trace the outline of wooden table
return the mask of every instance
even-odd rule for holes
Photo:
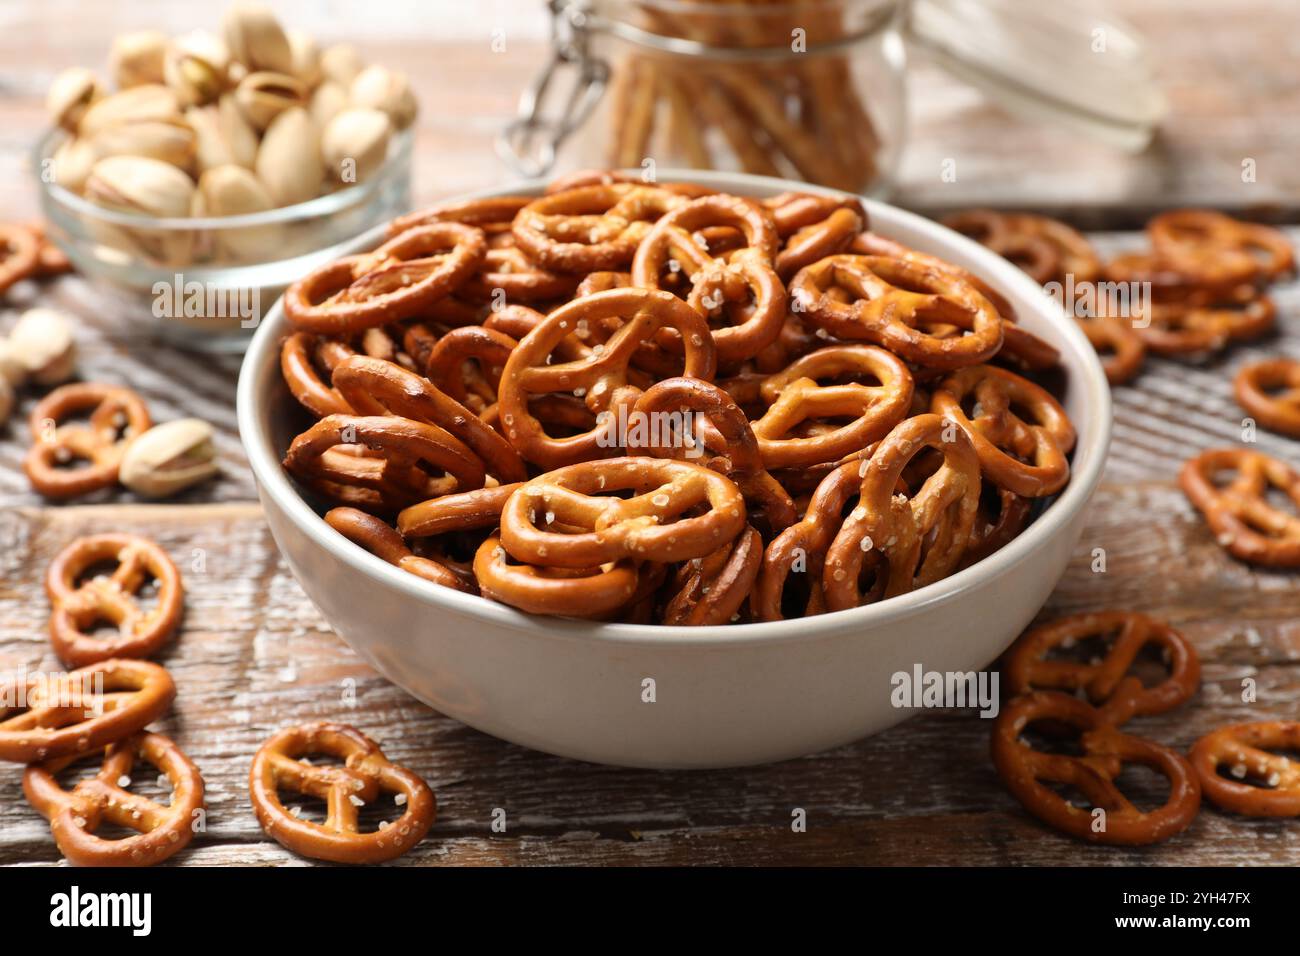
[[[53,554],[74,535],[109,529],[150,534],[178,560],[189,592],[182,636],[161,657],[180,687],[176,708],[158,727],[177,739],[205,774],[209,829],[176,864],[300,863],[262,835],[248,805],[245,778],[253,750],[274,728],[316,718],[344,719],[379,739],[391,757],[420,773],[437,791],[441,813],[432,834],[402,864],[460,863],[835,864],[1294,864],[1300,860],[1300,826],[1232,818],[1206,808],[1189,831],[1161,847],[1138,851],[1084,847],[1039,827],[999,786],[987,757],[988,725],[969,712],[927,713],[870,740],[786,763],[742,770],[678,773],[621,770],[549,757],[487,737],[436,713],[378,677],[335,636],[290,576],[265,527],[235,430],[232,407],[238,360],[180,352],[153,341],[125,311],[78,277],[12,289],[0,312],[0,331],[32,303],[54,305],[78,316],[81,377],[128,383],[144,394],[157,421],[195,414],[217,425],[222,478],[169,504],[139,504],[126,492],[54,507],[31,494],[17,465],[29,439],[21,418],[35,398],[29,394],[0,441],[0,670],[53,668],[40,581]],[[1284,46],[1300,23],[1295,7],[1255,0],[1231,19],[1206,0],[1115,4],[1159,40],[1174,113],[1159,148],[1134,160],[1009,120],[932,70],[919,70],[916,136],[899,199],[929,211],[992,201],[1075,213],[1079,221],[1128,228],[1132,209],[1210,201],[1230,208],[1259,207],[1299,222],[1300,174],[1293,163],[1300,128],[1284,119],[1298,94]],[[1238,443],[1242,413],[1231,400],[1228,381],[1239,364],[1267,354],[1300,355],[1300,284],[1277,289],[1281,334],[1201,366],[1153,360],[1135,385],[1117,389],[1112,456],[1074,560],[1043,616],[1103,606],[1147,611],[1169,619],[1195,643],[1205,664],[1202,692],[1182,710],[1141,723],[1142,733],[1180,748],[1225,721],[1295,716],[1300,708],[1300,593],[1295,575],[1255,571],[1225,556],[1173,482],[1179,465],[1200,448]],[[491,183],[502,175],[487,157],[490,137],[541,53],[525,41],[484,69],[481,52],[468,41],[432,50],[418,31],[363,37],[365,47],[409,66],[426,97],[418,138],[417,174],[421,199]],[[55,67],[97,58],[114,26],[175,22],[175,6],[102,2],[70,20],[66,3],[20,8],[0,39],[0,180],[0,220],[28,217],[36,206],[23,169],[25,151],[40,128],[39,92]],[[46,825],[21,799],[19,767],[0,765],[0,863],[54,863],[59,857]],[[956,150],[970,159],[959,183],[941,185],[926,163]],[[340,33],[353,6],[304,4],[323,33]],[[1258,448],[1300,464],[1300,444],[1260,432]],[[1237,172],[1242,154],[1260,157],[1260,181],[1245,190]],[[1139,241],[1132,233],[1102,233],[1096,239],[1107,252]],[[1258,683],[1258,703],[1243,705],[1239,689],[1247,676]],[[1106,573],[1090,570],[1094,548],[1106,549]],[[807,832],[791,832],[796,807],[807,811]],[[490,828],[497,807],[506,810],[506,833]],[[455,104],[436,94],[461,77]]]

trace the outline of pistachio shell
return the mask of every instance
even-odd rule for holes
[[[163,84],[163,62],[168,40],[163,33],[156,31],[140,31],[118,35],[113,41],[109,58],[110,73],[117,87],[122,90],[145,84]]]
[[[227,94],[218,101],[218,109],[222,134],[230,147],[235,163],[251,169],[255,163],[259,142],[257,132],[244,116],[232,94]]]
[[[13,354],[23,366],[33,383],[47,386],[59,384],[71,378],[75,370],[75,341],[72,331],[72,324],[62,312],[46,308],[34,308],[24,313],[10,332],[9,341]]]
[[[335,82],[327,80],[319,85],[312,94],[309,106],[310,115],[320,128],[324,129],[333,118],[349,106],[347,90],[341,85]]]
[[[196,156],[197,142],[195,131],[186,121],[179,119],[164,121],[146,121],[122,124],[104,129],[91,138],[90,143],[97,159],[115,156],[137,156],[157,159],[187,171],[193,168]]]
[[[173,40],[168,47],[164,61],[164,76],[166,85],[174,91],[183,106],[202,105],[215,101],[227,86],[230,57],[224,43],[214,35],[199,30]]]
[[[94,103],[85,111],[78,128],[79,135],[89,137],[114,125],[152,120],[170,121],[180,118],[180,108],[175,93],[164,85],[140,85],[106,97]]]
[[[298,31],[289,31],[288,36],[292,62],[290,73],[298,79],[308,88],[313,88],[321,81],[320,53],[318,45],[313,37]]]
[[[397,129],[406,128],[413,120],[417,111],[417,105],[406,75],[378,65],[373,65],[361,71],[352,82],[349,91],[350,102],[355,107],[366,107],[378,109],[388,114]]]
[[[300,81],[287,74],[267,72],[255,72],[245,77],[235,90],[235,100],[248,123],[257,130],[266,130],[275,118],[288,109],[307,105],[306,89]]]
[[[357,51],[350,44],[340,43],[325,48],[320,57],[320,67],[323,79],[338,84],[346,89],[362,70],[364,65]]]
[[[194,214],[201,216],[236,216],[268,211],[276,206],[262,182],[249,170],[241,166],[227,165],[209,170],[201,177],[197,188]],[[281,246],[283,235],[279,226],[271,224],[264,226],[216,229],[210,232],[218,250],[233,259],[245,261],[265,261]]]
[[[136,156],[114,156],[96,161],[84,186],[87,198],[106,208],[155,217],[184,217],[189,215],[195,185],[187,175],[174,166],[156,159]]]
[[[120,464],[119,479],[122,484],[141,495],[154,498],[167,497],[216,474],[218,469],[211,425],[199,419],[187,418],[156,425],[135,438],[128,445]]]
[[[331,121],[322,134],[321,151],[328,175],[344,184],[359,182],[368,178],[383,165],[387,155],[391,132],[391,123],[387,115],[379,110],[364,108],[355,108],[342,111]]]
[[[93,72],[78,66],[62,71],[55,79],[47,93],[46,104],[47,111],[53,123],[70,131],[75,131],[89,106],[103,97],[103,90]]]
[[[320,136],[315,124],[304,109],[294,108],[284,111],[268,128],[259,147],[255,170],[276,204],[282,206],[302,202],[318,196],[323,177],[320,153]]]
[[[232,57],[253,72],[264,71],[292,73],[293,59],[289,42],[283,29],[271,11],[260,3],[238,2],[229,7],[223,19],[225,41]]]
[[[83,190],[86,179],[97,158],[94,149],[86,139],[74,138],[65,141],[57,148],[53,156],[53,182],[73,192],[79,193]]]

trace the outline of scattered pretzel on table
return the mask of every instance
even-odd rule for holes
[[[1267,499],[1271,491],[1284,495],[1300,509],[1300,473],[1284,462],[1260,452],[1243,448],[1209,449],[1185,463],[1180,476],[1181,487],[1193,505],[1201,512],[1219,544],[1232,555],[1244,561],[1268,567],[1291,568],[1300,567],[1300,518],[1276,507]],[[1218,480],[1225,475],[1230,478],[1225,483]]]
[[[1252,817],[1300,817],[1300,762],[1269,750],[1300,752],[1300,721],[1274,721],[1232,725],[1216,730],[1197,741],[1191,750],[1190,759],[1199,777],[1203,791],[1208,799],[1222,809]]]
[[[1243,366],[1234,380],[1234,395],[1239,405],[1267,429],[1295,438],[1300,438],[1300,361],[1287,358],[1278,358]]]
[[[129,388],[95,383],[73,383],[56,388],[39,401],[30,413],[29,422],[33,443],[22,465],[34,490],[54,500],[77,497],[112,486],[117,480],[119,467],[128,441],[148,430],[152,423],[149,413],[139,395]],[[88,424],[66,423],[66,419],[85,412],[90,415]]]

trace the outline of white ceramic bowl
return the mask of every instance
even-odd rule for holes
[[[383,675],[435,709],[494,736],[550,753],[620,766],[696,768],[744,765],[795,757],[843,744],[892,726],[913,712],[891,706],[891,675],[921,665],[928,671],[965,671],[988,666],[1031,621],[1059,580],[1080,534],[1084,512],[1100,478],[1110,436],[1111,412],[1108,384],[1093,350],[1061,309],[1018,269],[975,243],[933,222],[879,202],[866,202],[872,230],[977,272],[1012,302],[1023,326],[1059,347],[1069,383],[1064,405],[1080,433],[1069,484],[1026,531],[990,558],[926,588],[868,607],[789,621],[681,629],[646,625],[593,623],[530,616],[498,603],[429,584],[371,555],[333,531],[306,503],[279,464],[292,435],[289,413],[294,403],[279,375],[278,350],[287,327],[278,303],[267,315],[247,351],[238,386],[238,421],[270,529],[301,586],[344,640]],[[682,179],[759,197],[811,186],[760,177],[693,171],[661,173],[663,181]],[[379,243],[381,229],[358,238],[357,251]],[[539,191],[536,182],[479,195]]]

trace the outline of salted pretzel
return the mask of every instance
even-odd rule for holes
[[[985,480],[981,492],[980,503],[967,545],[958,567],[967,567],[980,561],[1004,547],[1025,529],[1029,522],[1033,508],[1032,500],[998,487]],[[995,499],[996,506],[988,506]]]
[[[1219,351],[1233,342],[1256,338],[1265,334],[1273,328],[1276,318],[1276,308],[1271,298],[1253,293],[1236,301],[1211,302],[1203,304],[1189,302],[1150,303],[1143,314],[1150,321],[1134,326],[1134,330],[1151,352],[1171,357],[1196,356]]]
[[[665,272],[690,284],[684,291],[689,304],[708,319],[732,323],[711,331],[720,364],[730,364],[752,357],[777,338],[786,313],[786,291],[773,266],[779,240],[770,215],[759,203],[739,197],[716,194],[695,199],[663,215],[639,244],[632,265],[632,284],[643,288],[662,289]],[[718,254],[696,237],[703,230],[720,226],[740,234],[744,245]],[[659,333],[660,338],[673,334],[666,330]]]
[[[478,271],[467,279],[457,294],[478,301],[489,301],[501,296],[508,302],[542,302],[572,295],[579,281],[578,276],[548,270],[536,264],[517,245],[512,232],[505,231],[489,237],[483,264]]]
[[[906,416],[913,400],[913,379],[905,364],[888,351],[874,346],[844,345],[819,349],[794,361],[782,371],[766,378],[760,386],[760,396],[768,406],[759,419],[751,424],[765,465],[770,468],[800,467],[836,461],[880,439]],[[800,427],[822,420],[837,421],[850,418],[850,422],[811,434],[800,434]],[[831,384],[821,385],[818,380],[829,380]]]
[[[439,384],[440,389],[457,402],[468,407],[475,398],[490,404],[495,400],[500,374],[513,350],[518,347],[518,340],[504,332],[484,326],[465,326],[448,331],[432,345],[422,363],[425,378]],[[478,364],[482,378],[488,379],[491,395],[472,395],[466,384],[465,364],[472,361]],[[492,374],[495,369],[496,384],[491,383]],[[540,321],[540,314],[534,313]]]
[[[57,555],[47,571],[45,587],[52,606],[49,633],[56,654],[67,666],[80,667],[115,657],[147,657],[157,652],[173,635],[180,620],[183,604],[183,587],[178,569],[163,549],[149,539],[125,533],[108,533],[75,538]],[[157,582],[156,605],[146,613],[134,598],[149,578]],[[80,581],[87,570],[108,560],[118,563],[111,575]],[[103,639],[86,630],[101,620],[117,626],[118,635]]]
[[[340,504],[372,510],[393,511],[422,500],[452,491],[482,487],[486,476],[483,463],[467,446],[438,426],[397,416],[352,416],[334,415],[324,418],[295,438],[285,456],[284,467],[310,488]],[[360,446],[367,450],[363,455],[346,450]],[[436,478],[427,468],[446,473]]]
[[[509,359],[502,376],[499,396],[500,414],[508,440],[526,460],[549,469],[618,453],[617,442],[610,440],[620,406],[631,408],[642,390],[628,383],[631,362],[641,345],[662,328],[672,328],[680,335],[685,350],[684,375],[711,381],[716,367],[716,354],[707,324],[699,313],[668,292],[627,287],[594,294],[557,309],[522,340]],[[549,436],[528,406],[531,398],[551,393],[567,393],[579,396],[594,413],[608,412],[605,422],[587,432],[563,438]],[[580,359],[547,365],[549,356],[568,339],[581,322],[596,324],[613,316],[624,322],[600,349],[591,348]]]
[[[1294,753],[1300,750],[1300,721],[1274,721],[1238,724],[1222,727],[1199,739],[1192,747],[1190,757],[1206,797],[1221,809],[1252,817],[1300,817],[1300,762],[1278,754],[1270,753],[1270,749]]]
[[[974,443],[985,477],[1002,488],[1026,497],[1040,497],[1058,492],[1069,479],[1068,453],[1073,449],[1077,436],[1062,406],[1043,388],[1009,371],[992,366],[979,366],[959,370],[941,381],[932,396],[931,410],[955,422]],[[965,409],[973,400],[973,408],[969,416]],[[1032,417],[1027,422],[1021,415],[1027,412]]]
[[[175,696],[175,685],[167,671],[155,664],[135,659],[113,659],[61,674],[29,675],[21,688],[12,681],[0,681],[0,760],[30,763],[68,755],[89,752],[141,730],[167,710]]]
[[[1101,273],[1101,263],[1091,244],[1078,232],[1064,223],[1044,216],[1020,213],[1002,213],[989,210],[972,210],[943,218],[943,224],[974,239],[1011,261],[1041,284],[1064,281],[1070,275],[1076,285],[1095,281]]]
[[[349,405],[362,415],[397,416],[439,427],[472,451],[492,475],[502,482],[522,480],[526,475],[524,464],[518,452],[495,431],[464,406],[449,396],[430,381],[394,363],[366,356],[354,355],[340,362],[334,370],[332,378],[334,386]],[[460,485],[461,490],[482,485],[479,479],[472,485]]]
[[[371,864],[392,860],[414,847],[428,832],[436,816],[436,796],[415,773],[388,760],[375,742],[355,728],[331,721],[286,728],[273,735],[257,751],[250,769],[249,794],[259,824],[267,834],[289,850],[306,857],[340,863]],[[397,820],[366,834],[358,830],[359,807],[376,802],[384,794],[399,796],[403,812]],[[301,819],[286,809],[279,796],[282,788],[326,801],[327,817],[321,824]],[[313,765],[301,759],[317,753],[343,759],[344,766]]]
[[[1231,554],[1244,561],[1270,567],[1300,567],[1300,519],[1271,505],[1266,498],[1271,490],[1279,491],[1300,508],[1300,473],[1285,463],[1260,452],[1239,448],[1206,450],[1185,464],[1180,475],[1180,485],[1191,502],[1204,516],[1218,543]],[[1216,482],[1221,473],[1229,473],[1232,479],[1223,485]]]
[[[631,263],[638,245],[654,222],[665,213],[689,201],[683,195],[659,188],[632,182],[583,186],[543,196],[523,207],[514,219],[512,229],[517,244],[532,260],[545,268],[566,273],[580,273],[625,268]]]
[[[40,262],[40,240],[28,228],[15,224],[0,224],[0,294],[4,293],[13,284],[36,273]]]
[[[531,613],[597,619],[608,616],[633,602],[637,594],[640,577],[636,562],[628,558],[584,568],[558,567],[514,560],[502,545],[499,535],[493,534],[484,540],[475,555],[473,569],[483,594],[503,603]]]
[[[316,337],[309,333],[297,332],[287,337],[282,344],[280,362],[282,375],[295,399],[319,418],[334,414],[354,414],[354,411],[334,388],[323,381],[314,364],[314,354],[317,344]]]
[[[796,309],[804,313],[807,321],[844,340],[866,340],[886,348],[903,359],[925,367],[949,370],[984,362],[997,353],[1003,343],[1003,323],[995,307],[974,286],[951,272],[927,268],[911,260],[846,254],[829,257],[800,271],[788,287]],[[936,326],[957,327],[964,335],[942,335],[926,330]],[[843,291],[849,301],[843,301],[835,292]]]
[[[625,558],[669,563],[705,556],[736,537],[745,525],[746,507],[739,488],[730,479],[710,469],[684,461],[643,457],[629,457],[580,463],[555,470],[526,482],[508,499],[501,515],[501,542],[510,555],[523,562],[566,568],[591,568]],[[622,490],[634,493],[630,498],[611,497]],[[550,530],[556,524],[564,530]]]
[[[1118,727],[1133,717],[1161,714],[1183,704],[1196,692],[1200,682],[1200,660],[1190,643],[1171,626],[1141,613],[1115,611],[1083,613],[1060,618],[1024,633],[1008,651],[1003,670],[1011,695],[1018,695],[1037,690],[1055,690],[1086,693],[1088,699],[1110,723]],[[1139,654],[1148,646],[1160,649],[1169,675],[1157,685],[1146,686],[1131,672]],[[1093,638],[1105,640],[1108,645],[1106,655],[1089,663],[1048,658],[1052,651]]]
[[[1130,324],[1110,315],[1099,315],[1074,319],[1099,355],[1108,381],[1111,385],[1118,385],[1129,381],[1137,375],[1145,361],[1146,349],[1145,341]]]
[[[777,533],[795,522],[798,516],[789,494],[770,474],[765,466],[759,442],[743,412],[721,387],[694,378],[676,377],[656,383],[638,399],[633,411],[651,421],[678,412],[702,416],[716,437],[715,448],[709,449],[711,435],[697,434],[684,428],[685,434],[669,434],[667,429],[653,429],[643,447],[629,449],[658,457],[682,460],[702,456],[710,450],[715,453],[706,465],[734,480],[745,498],[752,519],[769,532]]]
[[[1290,243],[1280,231],[1267,226],[1244,222],[1211,210],[1183,209],[1166,212],[1156,216],[1146,226],[1156,256],[1181,273],[1193,276],[1203,285],[1226,286],[1263,279],[1274,280],[1292,271],[1294,267],[1294,255]]]
[[[488,245],[481,229],[455,222],[435,222],[400,233],[369,254],[343,258],[316,270],[291,285],[282,297],[286,318],[295,329],[321,334],[349,334],[372,327],[416,316],[433,303],[457,290],[484,261]]]
[[[77,783],[71,791],[61,788],[56,777],[78,758],[68,755],[28,767],[23,776],[23,791],[29,803],[49,821],[56,844],[70,863],[80,866],[148,866],[164,861],[188,845],[194,836],[197,814],[204,805],[204,783],[196,766],[171,739],[157,733],[141,732],[109,745],[98,773]],[[148,763],[166,776],[174,788],[167,806],[128,791],[130,775],[138,759]],[[139,832],[119,839],[99,836],[94,833],[103,823]]]
[[[788,282],[799,270],[828,256],[848,251],[857,236],[865,229],[866,218],[859,208],[843,206],[834,209],[823,219],[803,225],[784,239],[783,246],[776,258],[776,270],[781,279]]]
[[[932,255],[916,250],[897,241],[869,231],[859,232],[848,249],[853,254],[903,259],[923,268],[947,272],[971,284],[994,305],[1000,316],[1008,323],[1015,323],[1016,313],[1008,300],[988,283],[970,271]]]
[[[360,510],[348,507],[335,507],[325,514],[324,521],[349,540],[385,561],[403,570],[436,584],[472,593],[476,592],[456,572],[436,560],[414,554],[397,531],[381,519]]]
[[[501,511],[512,493],[522,485],[521,482],[477,489],[461,493],[446,495],[419,503],[403,510],[397,517],[397,530],[404,539],[439,535],[459,531],[493,527],[499,523]]]
[[[948,575],[956,567],[969,540],[978,509],[981,488],[979,460],[974,447],[959,426],[936,415],[928,414],[909,418],[894,428],[859,465],[861,480],[859,505],[846,517],[827,550],[822,583],[828,609],[839,610],[858,606],[877,596],[885,599],[922,587]],[[929,448],[939,453],[938,467],[905,493],[898,490],[908,467]],[[876,569],[876,585],[865,596],[860,588],[864,565],[883,562],[888,566]]]
[[[1234,378],[1234,396],[1241,407],[1267,429],[1296,438],[1300,438],[1300,360],[1279,358],[1245,365]]]
[[[150,428],[152,422],[144,402],[136,392],[125,387],[96,383],[74,383],[58,387],[45,396],[32,410],[28,422],[34,442],[24,460],[24,470],[34,489],[45,497],[63,499],[82,496],[116,485],[120,462],[129,441]],[[65,419],[89,411],[88,424],[64,423]],[[82,460],[89,464],[77,467],[58,466]]]
[[[508,231],[517,213],[532,201],[534,197],[522,196],[500,196],[443,203],[399,217],[391,221],[387,230],[388,237],[393,238],[414,228],[439,223],[451,222],[478,227],[490,236]]]
[[[662,623],[671,626],[704,626],[730,623],[737,619],[744,603],[749,599],[763,559],[762,537],[754,527],[747,527],[735,540],[707,556],[693,559],[681,566],[671,595],[664,608]]]
[[[1003,706],[994,726],[991,742],[992,758],[1000,778],[1024,808],[1050,826],[1080,840],[1109,845],[1138,846],[1164,842],[1181,832],[1191,823],[1200,807],[1201,787],[1191,766],[1180,754],[1152,742],[1120,732],[1099,710],[1085,701],[1057,691],[1037,691],[1015,698]],[[1115,783],[1126,764],[1140,764],[1167,778],[1171,792],[1160,808],[1143,813],[1124,796]],[[1037,751],[1019,738],[1036,721],[1063,724],[1079,732],[1080,757]],[[1047,784],[1067,785],[1089,800],[1090,810],[1073,804]]]

